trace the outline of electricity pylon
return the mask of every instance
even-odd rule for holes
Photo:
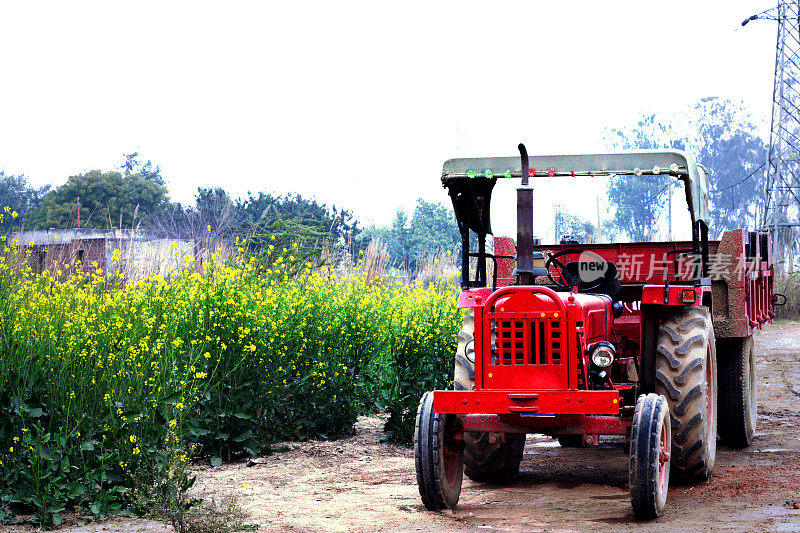
[[[752,20],[773,20],[778,22],[769,146],[766,162],[765,199],[762,226],[773,230],[773,242],[772,256],[776,264],[782,262],[784,249],[788,247],[790,262],[793,262],[792,251],[796,243],[794,228],[798,226],[798,214],[800,210],[800,125],[800,0],[780,0],[779,5],[747,18],[742,23],[743,27]]]

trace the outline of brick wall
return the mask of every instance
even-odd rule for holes
[[[76,260],[81,259],[80,269],[85,271],[93,270],[92,262],[96,261],[99,268],[106,269],[105,244],[105,239],[77,239],[65,244],[55,244],[24,246],[23,250],[30,250],[28,262],[35,272],[46,270],[63,269],[66,264],[70,265],[70,270],[75,269]]]
[[[515,279],[512,274],[516,266],[516,261],[511,259],[498,259],[497,286],[499,287],[508,286],[514,284]],[[516,256],[516,250],[514,238],[509,237],[503,237],[499,236],[494,238],[494,255],[505,255]]]

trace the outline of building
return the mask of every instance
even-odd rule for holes
[[[182,265],[185,258],[193,256],[195,245],[194,240],[176,240],[155,238],[147,232],[135,230],[76,228],[72,229],[55,229],[18,232],[16,236],[18,246],[30,253],[29,263],[35,271],[40,272],[53,267],[62,268],[66,265],[84,270],[93,270],[97,268],[114,272],[120,270],[129,278],[139,278],[152,273],[165,273]],[[113,261],[115,250],[119,250],[119,263]]]

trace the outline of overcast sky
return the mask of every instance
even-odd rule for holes
[[[34,184],[62,184],[71,175],[97,168],[107,170],[119,165],[125,152],[137,151],[161,167],[173,200],[190,203],[198,186],[221,186],[236,196],[252,191],[297,192],[353,211],[363,222],[389,223],[396,208],[412,209],[417,198],[448,202],[439,180],[443,161],[452,157],[515,155],[517,142],[524,141],[532,154],[602,151],[603,128],[633,125],[641,112],[677,112],[708,95],[741,100],[757,120],[769,121],[777,23],[757,20],[742,29],[741,20],[774,5],[775,1],[692,1],[658,2],[226,2],[7,2],[0,5],[0,171],[26,174]]]

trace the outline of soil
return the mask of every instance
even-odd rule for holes
[[[342,440],[292,444],[291,450],[243,463],[198,468],[195,496],[220,501],[233,493],[259,531],[451,531],[455,530],[557,532],[593,530],[624,531],[641,528],[650,531],[698,530],[737,531],[800,531],[800,323],[786,321],[769,326],[756,337],[759,389],[758,426],[753,444],[747,449],[719,448],[712,480],[693,486],[671,485],[665,513],[653,522],[636,522],[632,516],[627,483],[627,458],[620,443],[610,439],[593,448],[561,448],[555,439],[539,435],[528,436],[520,474],[511,484],[501,487],[475,483],[465,478],[459,505],[455,511],[429,512],[422,506],[416,484],[412,449],[381,444],[381,419],[367,416],[357,422],[354,436]],[[75,531],[171,530],[154,522],[115,519],[68,530]]]

